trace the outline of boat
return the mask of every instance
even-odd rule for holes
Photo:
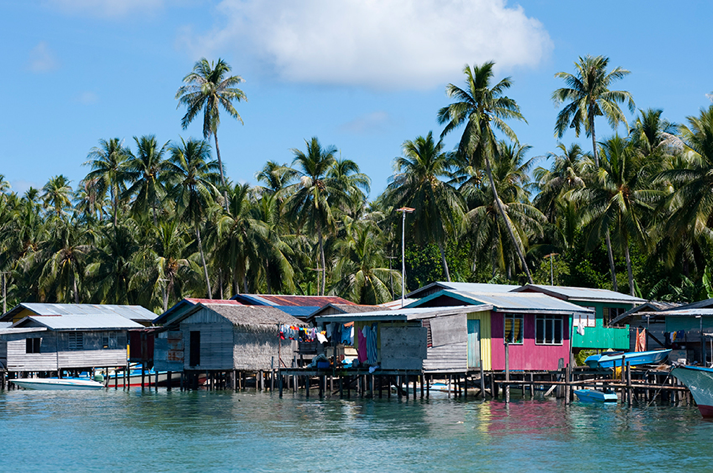
[[[142,371],[139,366],[138,368],[129,369],[128,384],[129,387],[142,387]],[[125,380],[125,371],[114,371],[109,373],[108,378],[108,386],[113,387],[115,384],[123,388]],[[144,372],[144,387],[156,387],[156,373],[153,368]],[[168,378],[168,373],[165,371],[158,371],[158,387],[167,386]],[[172,386],[180,386],[180,381],[181,373],[172,373],[171,382]]]
[[[25,389],[36,390],[95,390],[104,388],[103,384],[90,379],[68,378],[24,378],[22,379],[12,379],[11,382],[16,385]]]
[[[666,349],[662,350],[637,352],[606,352],[602,354],[589,356],[584,362],[591,368],[608,368],[621,367],[623,363],[628,363],[632,366],[647,364],[657,364],[663,362],[671,351],[671,349]]]
[[[713,418],[713,369],[709,368],[694,366],[682,365],[674,367],[671,373],[687,387],[691,393],[696,403],[701,414],[705,418]]]
[[[617,394],[613,392],[595,390],[593,389],[580,389],[574,391],[580,401],[585,402],[617,402],[618,400]]]

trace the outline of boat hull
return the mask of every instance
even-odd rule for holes
[[[586,389],[576,390],[574,392],[581,402],[617,402],[619,397],[614,393],[609,393],[596,390]]]
[[[28,378],[26,379],[14,379],[10,381],[16,385],[25,389],[36,390],[96,390],[104,388],[103,384],[94,381],[62,378]]]
[[[700,367],[686,366],[681,366],[672,369],[672,375],[681,381],[690,391],[698,407],[701,414],[704,418],[713,418],[713,369]]]
[[[671,351],[671,349],[640,352],[632,352],[620,353],[609,355],[605,354],[597,355],[593,355],[587,358],[585,362],[590,368],[610,368],[621,367],[623,363],[628,363],[632,366],[647,364],[655,364],[663,362]]]

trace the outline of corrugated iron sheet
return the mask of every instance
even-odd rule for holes
[[[62,304],[40,303],[22,303],[20,306],[29,310],[40,316],[56,316],[89,315],[93,316],[108,315],[118,315],[127,319],[136,320],[152,321],[157,315],[141,306],[120,305],[98,304]]]
[[[646,300],[626,294],[604,289],[542,285],[528,285],[517,288],[516,292],[533,291],[557,294],[572,300],[583,301],[593,301],[626,303],[639,304],[646,302]]]
[[[81,315],[43,316],[33,316],[27,317],[30,319],[53,330],[70,330],[113,329],[126,329],[143,328],[143,326],[120,315],[114,314],[92,314],[91,316]]]
[[[420,298],[440,289],[442,289],[469,292],[477,292],[492,293],[509,292],[521,286],[514,285],[479,283],[455,282],[446,282],[440,281],[429,284],[406,295],[407,298]]]
[[[496,311],[549,312],[568,313],[591,313],[591,310],[544,294],[536,293],[510,293],[482,294],[469,292],[447,291],[443,294],[450,292],[474,299],[482,303],[492,305]]]

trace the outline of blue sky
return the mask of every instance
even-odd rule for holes
[[[185,131],[179,125],[184,110],[176,108],[175,92],[198,58],[224,58],[245,81],[241,86],[249,101],[235,105],[245,122],[244,126],[224,115],[219,132],[221,152],[230,179],[255,183],[254,176],[268,160],[291,163],[291,148],[304,148],[304,140],[316,135],[324,145],[334,144],[345,158],[355,160],[372,179],[372,198],[384,189],[404,140],[442,130],[436,121],[436,110],[449,103],[444,91],[447,83],[461,84],[463,65],[495,60],[498,79],[510,75],[514,83],[508,94],[518,102],[528,123],[512,123],[521,142],[534,146],[528,156],[542,156],[556,148],[553,125],[558,110],[550,99],[553,90],[563,85],[553,74],[560,71],[572,72],[575,59],[585,54],[609,56],[611,65],[627,68],[632,73],[616,85],[632,93],[638,108],[663,108],[665,118],[680,123],[711,103],[707,95],[713,90],[712,36],[709,31],[713,2],[697,2],[591,2],[444,0],[407,1],[345,0],[275,0],[268,2],[229,0],[52,0],[19,2],[0,0],[2,112],[0,116],[0,170],[15,191],[23,192],[30,186],[41,187],[52,175],[65,174],[75,186],[90,169],[82,166],[90,149],[102,138],[118,137],[133,144],[132,137],[154,133],[161,142],[202,134],[198,120]],[[613,133],[602,119],[597,124],[598,138]],[[568,144],[576,139],[571,131],[562,140]],[[457,141],[454,135],[445,139],[449,149]],[[588,140],[579,139],[588,150]]]

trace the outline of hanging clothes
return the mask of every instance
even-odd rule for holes
[[[367,347],[367,342],[366,338],[363,333],[363,330],[358,330],[357,333],[357,346],[358,362],[362,363],[366,362],[368,358]]]

